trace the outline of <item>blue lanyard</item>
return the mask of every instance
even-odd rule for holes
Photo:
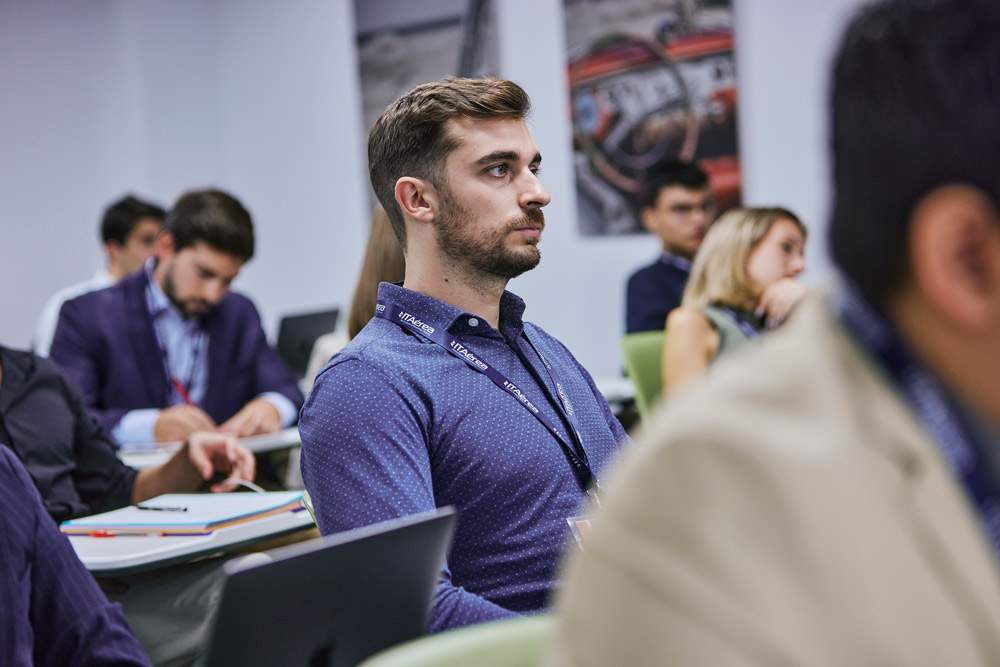
[[[498,387],[515,398],[522,407],[530,412],[556,439],[567,459],[582,490],[595,499],[598,485],[582,443],[582,437],[575,425],[574,411],[562,385],[557,379],[555,371],[526,335],[529,344],[542,361],[557,390],[566,421],[572,425],[571,432],[574,442],[567,442],[560,432],[524,392],[521,388],[492,366],[487,363],[467,346],[446,332],[423,321],[415,315],[397,306],[377,303],[375,316],[393,323],[434,343],[461,360],[474,370],[484,374]],[[530,369],[531,365],[525,358],[522,350],[515,345],[518,356]]]
[[[845,289],[839,298],[838,314],[845,327],[861,341],[864,346],[877,360],[911,405],[924,426],[931,434],[955,473],[959,477],[977,509],[984,529],[998,556],[1000,556],[1000,496],[996,485],[981,462],[974,446],[971,431],[937,379],[917,362],[885,321],[853,290]]]
[[[758,338],[760,334],[759,330],[742,315],[736,310],[729,306],[721,304],[715,304],[717,308],[723,311],[736,325],[745,336],[751,340]]]

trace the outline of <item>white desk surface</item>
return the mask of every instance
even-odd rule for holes
[[[629,377],[606,377],[602,378],[595,378],[595,383],[598,389],[609,403],[614,404],[619,403],[625,403],[634,399],[635,395],[634,385]]]
[[[297,447],[302,443],[297,427],[291,427],[274,433],[248,437],[240,439],[240,443],[253,453],[261,453]],[[169,460],[180,446],[180,443],[162,443],[154,449],[146,451],[127,451],[119,450],[118,456],[125,463],[131,467],[141,469],[158,466]]]
[[[121,576],[159,568],[213,553],[232,551],[314,525],[309,513],[303,509],[252,521],[228,528],[223,528],[203,536],[173,536],[169,537],[139,536],[94,537],[83,535],[67,536],[78,556],[88,570],[96,576]]]

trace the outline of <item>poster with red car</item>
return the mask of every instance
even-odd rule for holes
[[[733,14],[730,0],[564,0],[573,142],[580,231],[586,237],[643,233],[638,213],[638,199],[645,175],[660,163],[676,159],[697,162],[708,175],[721,211],[741,203],[741,181],[737,132],[737,90],[733,43]]]

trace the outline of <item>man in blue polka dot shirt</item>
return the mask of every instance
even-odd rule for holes
[[[448,79],[418,86],[386,108],[368,135],[371,182],[405,251],[406,267],[404,285],[380,284],[375,315],[357,337],[323,369],[301,414],[302,473],[324,535],[453,504],[460,512],[454,543],[435,593],[429,624],[433,631],[540,611],[547,605],[562,554],[572,541],[567,520],[584,512],[587,493],[594,493],[605,466],[626,436],[587,373],[561,343],[522,318],[525,302],[505,289],[509,280],[539,264],[544,207],[551,199],[538,178],[541,157],[524,121],[531,102],[519,85],[503,79]]]

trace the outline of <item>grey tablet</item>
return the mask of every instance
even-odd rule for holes
[[[455,519],[453,508],[444,508],[432,513],[394,520],[257,555],[227,565],[221,600],[211,631],[205,666],[216,667],[230,665],[336,667],[351,667],[377,651],[424,634],[433,592],[446,555]]]

